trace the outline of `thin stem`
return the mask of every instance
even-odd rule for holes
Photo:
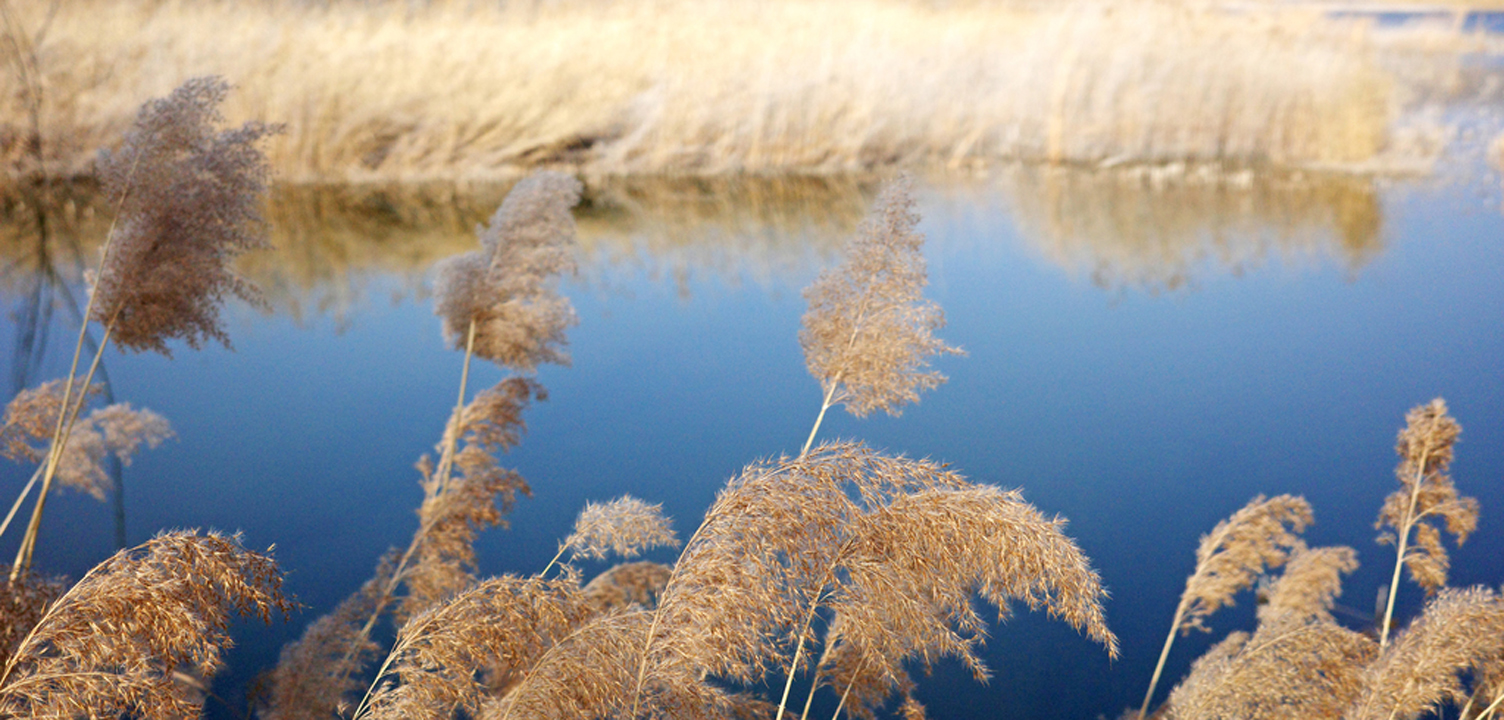
[[[106,326],[98,349],[95,353],[80,390],[70,412],[65,404],[60,421],[66,416],[66,424],[61,426],[54,439],[39,494],[10,575],[10,582],[14,583],[19,574],[30,567],[42,515],[51,486],[73,425],[87,400],[87,390],[98,367],[119,313],[118,309]],[[65,403],[67,394],[65,389]]]
[[[1150,703],[1178,629],[1188,605],[1188,598],[1183,596],[1180,604],[1177,608],[1169,633],[1164,644],[1138,715],[1139,720],[1144,720]]]
[[[2,536],[17,513],[34,486],[41,477],[45,469],[45,465],[39,465],[33,474],[30,480],[23,489],[6,516],[4,521],[0,525],[0,536]]]
[[[565,552],[569,549],[569,545],[565,544],[561,544],[559,550],[544,569],[536,576],[541,579],[545,577],[548,572],[559,560]]]
[[[831,720],[838,720],[842,710],[853,688],[857,678],[866,665],[870,656],[864,653],[862,663],[858,666],[857,671],[853,674],[852,679],[847,685],[842,695],[837,708]]]
[[[447,476],[452,467],[454,450],[463,416],[470,363],[473,353],[476,324],[472,318],[467,335],[466,351],[462,371],[457,404],[452,414],[444,435],[439,464],[435,471],[432,479],[435,495],[442,493],[447,486]],[[392,573],[374,610],[350,644],[341,662],[347,674],[349,663],[361,643],[368,638],[403,578],[403,572],[421,544],[431,526],[426,520],[419,528]],[[346,678],[342,674],[340,682]]]
[[[1392,616],[1408,543],[1408,536],[1415,522],[1415,511],[1430,452],[1429,442],[1417,465],[1416,472],[1408,507],[1402,527],[1397,528],[1397,557],[1389,589],[1385,613],[1381,629],[1380,650],[1387,646],[1387,640],[1391,627]],[[1433,419],[1432,428],[1439,421],[1441,416]]]
[[[825,395],[821,409],[799,456],[800,459],[804,458],[808,453],[818,430],[823,421],[826,412],[832,404],[832,400],[841,377],[841,373],[837,373]]]

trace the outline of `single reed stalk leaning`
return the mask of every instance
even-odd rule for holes
[[[371,614],[349,646],[339,666],[347,668],[360,644],[367,639],[402,579],[402,573],[421,545],[431,525],[426,522],[419,528],[395,568]],[[446,431],[438,465],[435,469],[436,493],[442,493],[447,485],[447,475],[452,467],[454,451],[465,405],[466,388],[470,363],[473,353],[476,325],[472,319],[467,334],[466,351],[463,364],[457,404],[451,417],[454,433]],[[346,680],[343,675],[338,682]]]
[[[836,568],[851,549],[856,537],[852,535],[835,554],[829,567],[817,590],[800,631],[793,662],[790,668],[778,709],[775,717],[782,718],[803,651],[808,633],[822,601],[826,596],[824,589],[826,585],[834,581]],[[811,698],[817,685],[810,690]],[[807,712],[809,704],[807,700],[805,710]]]
[[[1417,464],[1413,487],[1404,521],[1401,527],[1397,528],[1396,538],[1397,557],[1388,593],[1385,612],[1381,626],[1380,645],[1381,650],[1387,646],[1387,639],[1390,632],[1393,612],[1410,533],[1416,520],[1415,512],[1430,453],[1430,447],[1428,443]],[[1432,429],[1441,421],[1444,415],[1438,414],[1432,418]]]
[[[851,680],[847,685],[843,692],[835,712],[832,717],[832,720],[838,720],[841,712],[855,684],[857,678],[865,667],[870,656],[864,654],[862,662],[857,668]],[[807,701],[805,710],[806,716],[809,709],[809,701]],[[801,716],[801,720],[805,720],[805,716]],[[813,691],[810,695],[812,699]]]

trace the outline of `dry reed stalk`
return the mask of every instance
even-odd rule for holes
[[[1378,542],[1397,546],[1397,556],[1380,633],[1380,646],[1387,645],[1402,567],[1408,568],[1411,576],[1430,596],[1445,586],[1449,564],[1448,554],[1442,542],[1441,527],[1454,536],[1459,546],[1477,526],[1479,506],[1475,499],[1459,496],[1450,476],[1446,474],[1461,427],[1447,412],[1445,402],[1438,397],[1426,405],[1414,407],[1406,416],[1407,425],[1399,434],[1396,451],[1402,458],[1395,471],[1401,487],[1387,497],[1375,525],[1376,529],[1392,528],[1381,533]]]
[[[938,5],[900,0],[863,0],[835,5],[796,0],[765,3],[709,2],[564,3],[518,8],[480,3],[173,3],[85,1],[64,4],[41,48],[49,168],[59,172],[88,172],[87,153],[112,141],[128,117],[131,97],[162,92],[191,73],[214,72],[234,79],[243,90],[233,109],[237,116],[287,118],[291,132],[271,152],[282,176],[302,180],[473,178],[517,174],[519,169],[566,164],[594,171],[700,173],[857,170],[919,162],[964,166],[1014,159],[1146,162],[1189,160],[1369,167],[1385,148],[1398,92],[1374,58],[1374,42],[1357,23],[1284,7],[1243,13],[1145,3],[1104,10],[1093,4],[1031,9],[984,3]],[[21,97],[0,101],[0,124],[19,127],[27,113]],[[21,3],[23,24],[36,24],[44,3]],[[206,29],[236,27],[232,35]]]
[[[1498,594],[1488,588],[1475,587],[1466,589],[1444,588],[1434,594],[1419,617],[1382,650],[1378,658],[1364,670],[1363,692],[1344,717],[1348,720],[1410,720],[1439,710],[1447,703],[1461,703],[1469,697],[1462,684],[1462,675],[1496,664],[1504,653],[1504,603]]]
[[[889,183],[846,248],[844,264],[823,273],[803,292],[810,308],[803,316],[800,340],[809,372],[820,381],[824,395],[821,408],[800,455],[808,453],[828,408],[840,402],[853,416],[862,417],[877,409],[898,416],[902,405],[918,401],[920,391],[936,388],[946,376],[929,368],[929,356],[962,353],[932,335],[945,324],[940,306],[921,297],[928,277],[921,249],[925,237],[914,230],[918,222],[908,178]]]
[[[119,552],[90,571],[50,606],[12,652],[0,677],[0,712],[11,717],[196,717],[200,711],[173,677],[178,668],[187,668],[201,677],[211,677],[222,663],[222,651],[231,643],[226,630],[233,616],[255,616],[268,623],[274,610],[288,613],[292,607],[280,592],[281,574],[269,556],[246,550],[235,537],[174,533],[159,536],[138,547]]]
[[[1176,634],[1194,629],[1206,630],[1203,619],[1224,605],[1232,604],[1234,595],[1250,586],[1265,569],[1280,566],[1300,541],[1295,533],[1301,532],[1313,519],[1311,508],[1303,498],[1287,495],[1266,499],[1261,494],[1230,517],[1218,523],[1211,533],[1202,536],[1197,552],[1197,563],[1174,614],[1169,632],[1138,714],[1139,720],[1148,716],[1148,709]]]

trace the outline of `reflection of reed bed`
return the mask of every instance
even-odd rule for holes
[[[537,165],[562,164],[607,172],[849,171],[903,163],[973,164],[1020,158],[1086,162],[1152,162],[1207,159],[1291,165],[1363,165],[1384,152],[1394,111],[1392,78],[1375,63],[1373,42],[1360,24],[1292,10],[1269,9],[1238,15],[1148,3],[1042,9],[1002,5],[866,0],[848,3],[645,0],[612,3],[568,2],[501,11],[492,3],[209,3],[84,0],[62,4],[37,50],[45,88],[43,114],[49,164],[57,172],[87,172],[93,150],[116,138],[138,103],[196,74],[222,73],[239,87],[226,112],[286,123],[287,133],[267,145],[273,167],[289,179],[493,177]],[[0,95],[0,150],[12,171],[26,171],[27,115],[15,91]],[[48,3],[19,3],[22,26],[41,27]]]
[[[1382,209],[1372,181],[1347,175],[1274,175],[1169,167],[1150,170],[1087,171],[1058,168],[1018,168],[1004,175],[999,184],[1023,233],[1050,261],[1070,271],[1089,274],[1095,283],[1105,287],[1137,287],[1172,290],[1195,282],[1198,276],[1225,272],[1237,275],[1273,261],[1305,262],[1326,255],[1353,273],[1382,251]]]

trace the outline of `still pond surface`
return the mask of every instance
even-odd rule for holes
[[[1112,591],[1106,612],[1124,650],[1118,662],[1066,626],[1024,610],[993,630],[987,653],[995,675],[985,687],[947,664],[917,692],[935,718],[1094,718],[1138,706],[1202,533],[1257,494],[1302,493],[1317,510],[1307,541],[1357,547],[1363,566],[1345,582],[1343,622],[1360,627],[1392,565],[1392,549],[1374,544],[1373,520],[1394,483],[1394,438],[1409,407],[1443,396],[1464,428],[1453,473],[1460,490],[1482,502],[1480,531],[1454,554],[1453,585],[1504,583],[1504,225],[1496,177],[1478,161],[1441,182],[1167,169],[1115,173],[1017,168],[982,177],[922,179],[916,183],[933,298],[947,313],[941,337],[969,353],[936,362],[950,380],[896,418],[829,415],[821,437],[861,439],[883,450],[945,461],[972,479],[1017,488],[1043,512],[1061,515]],[[124,537],[132,545],[167,527],[242,531],[249,547],[272,546],[303,609],[287,623],[241,626],[217,693],[239,706],[247,683],[311,622],[360,585],[386,548],[407,545],[421,496],[412,462],[433,448],[454,401],[462,356],[445,348],[426,293],[433,261],[474,247],[472,228],[495,208],[505,188],[277,190],[269,213],[276,252],[248,260],[244,270],[268,292],[274,311],[228,310],[234,349],[176,350],[174,356],[106,354],[114,396],[169,417],[178,437],[124,469]],[[550,397],[527,412],[528,436],[506,459],[534,488],[503,529],[484,533],[478,547],[482,574],[542,570],[585,502],[631,494],[662,505],[687,538],[722,485],[750,461],[798,451],[820,405],[819,384],[806,373],[797,340],[805,285],[832,263],[877,189],[867,180],[616,183],[591,187],[581,208],[582,272],[563,286],[582,320],[569,334],[573,365],[539,373]],[[60,287],[33,296],[35,249],[9,235],[0,353],[11,360],[11,390],[65,374],[75,329]],[[50,505],[36,564],[76,578],[115,549],[118,525],[111,504],[64,493]],[[1252,625],[1253,594],[1213,618],[1214,633],[1176,643],[1162,694],[1211,641]],[[67,211],[85,259],[105,227],[85,196]],[[0,489],[17,492],[31,468],[0,465]],[[57,248],[54,261],[78,299],[77,266]],[[1413,585],[1403,588],[1398,612],[1414,614],[1423,599]],[[485,387],[501,376],[482,362],[471,387]]]

